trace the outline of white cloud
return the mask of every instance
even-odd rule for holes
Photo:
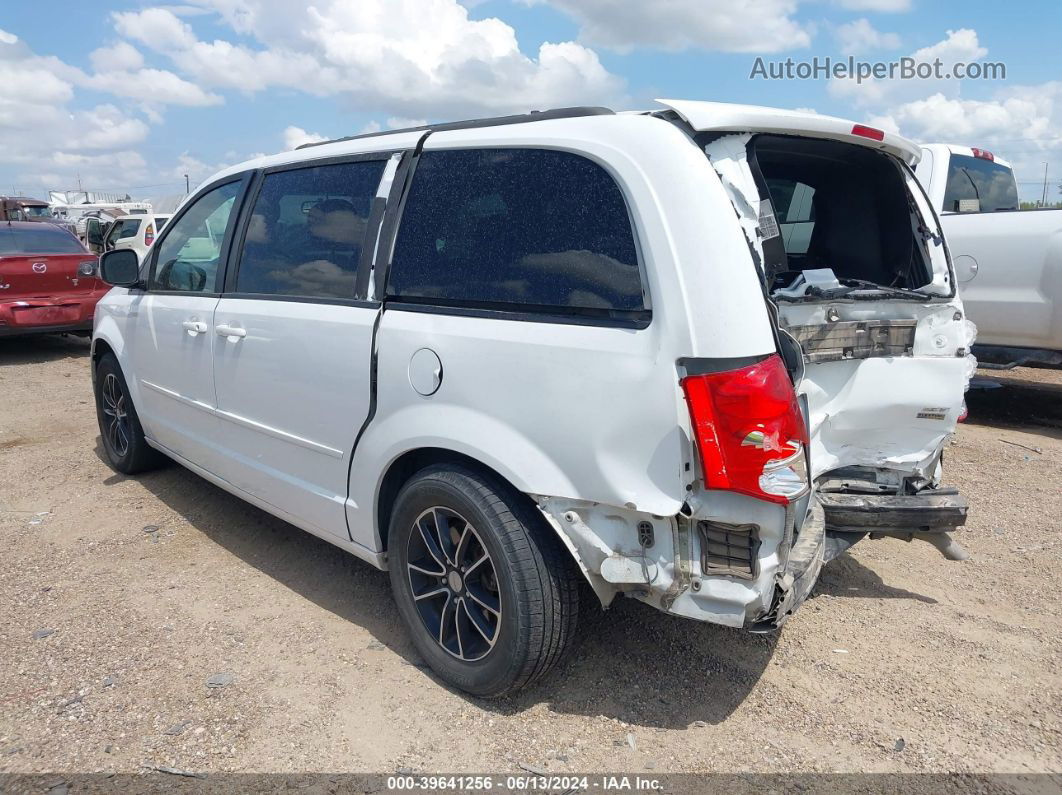
[[[369,107],[399,116],[456,115],[541,108],[569,104],[614,102],[623,98],[623,81],[606,71],[593,51],[573,42],[543,43],[534,58],[520,51],[513,28],[498,19],[472,20],[457,0],[319,0],[303,14],[292,15],[289,3],[279,0],[200,0],[200,5],[214,9],[231,29],[253,44],[222,39],[200,40],[189,23],[163,8],[114,13],[117,32],[168,57],[185,77],[200,85],[253,93],[277,86],[320,96],[339,96],[359,107]],[[775,4],[790,0],[756,0]]]
[[[640,47],[672,51],[691,49],[768,53],[806,47],[811,43],[811,31],[793,18],[799,0],[669,0],[665,2],[615,2],[611,0],[524,0],[525,4],[548,3],[572,17],[581,25],[580,38],[588,43],[624,52]]]
[[[75,149],[102,150],[123,148],[139,143],[147,138],[149,131],[148,125],[136,118],[131,117],[113,105],[100,105],[87,112],[78,111],[73,114],[74,128],[66,143],[66,148]]]
[[[201,87],[182,78],[170,71],[147,68],[134,71],[114,71],[99,73],[85,81],[88,86],[117,95],[137,99],[145,99],[156,105],[166,104],[188,106],[205,106],[222,104],[223,100],[221,96],[205,91]]]
[[[228,163],[210,164],[192,155],[188,151],[184,151],[178,156],[176,165],[166,175],[176,180],[183,179],[186,174],[192,186],[219,171],[228,165]]]
[[[283,131],[282,136],[285,150],[293,150],[304,144],[311,143],[319,143],[329,139],[325,136],[321,135],[317,133],[309,132],[297,126],[288,126]]]
[[[416,119],[400,117],[389,117],[386,122],[388,129],[399,129],[424,126],[428,124],[426,119]]]
[[[938,57],[945,63],[962,61],[966,62],[976,60],[985,56],[988,52],[987,48],[981,46],[976,31],[972,29],[964,28],[956,30],[947,30],[945,39],[932,45],[915,51],[912,55],[916,60],[928,61]]]
[[[56,57],[34,54],[17,36],[0,30],[0,138],[0,168],[10,175],[22,168],[34,184],[74,180],[79,169],[84,182],[98,189],[157,181],[186,173],[199,178],[217,167],[189,151],[172,160],[130,155],[163,123],[166,107],[218,105],[229,90],[250,94],[276,88],[336,99],[351,110],[370,111],[403,124],[429,118],[455,118],[574,104],[623,103],[626,83],[603,68],[595,52],[576,42],[545,42],[533,52],[521,52],[514,29],[498,19],[472,19],[458,0],[320,0],[295,15],[288,0],[187,0],[181,4],[111,14],[120,41],[99,45],[89,56],[90,67],[83,70]],[[114,100],[83,107],[91,92],[103,92]],[[213,35],[201,38],[198,25],[209,24]],[[164,69],[151,62],[160,57],[173,64]],[[306,141],[321,136],[303,130]],[[381,129],[380,122],[370,122],[366,129]]]
[[[27,189],[32,188],[40,193],[50,188],[70,187],[80,180],[94,189],[119,188],[155,179],[144,157],[134,149],[150,136],[150,126],[129,108],[107,102],[86,108],[76,105],[80,88],[90,88],[119,96],[127,96],[143,99],[145,91],[159,103],[176,102],[202,104],[204,97],[195,93],[198,89],[170,72],[138,68],[140,54],[128,44],[99,48],[89,56],[96,70],[91,75],[55,57],[38,55],[16,37],[5,33],[0,36],[0,141],[0,167]],[[137,71],[113,71],[117,67],[137,67]]]
[[[1062,143],[1062,130],[1052,123],[1052,115],[1058,113],[1054,106],[1056,100],[1062,99],[1062,84],[1048,84],[1037,89],[1038,98],[1030,92],[1021,92],[991,100],[955,99],[936,93],[926,98],[901,104],[872,119],[872,124],[894,130],[923,141],[940,141],[975,146],[981,141],[990,139],[1021,140],[1057,145]]]
[[[904,12],[910,10],[911,6],[911,0],[836,0],[837,4],[844,8],[851,10],[893,13],[898,12]]]
[[[183,50],[191,47],[196,43],[196,38],[190,26],[182,21],[171,11],[165,8],[156,7],[137,12],[116,12],[112,14],[116,29],[122,35],[140,41],[156,49],[168,46]]]
[[[8,62],[0,61],[0,114],[7,108],[11,108],[11,113],[17,113],[20,105],[49,107],[69,101],[73,96],[73,88],[70,83],[58,77],[44,67],[29,63]]]
[[[151,178],[147,163],[141,154],[134,150],[121,150],[113,152],[90,154],[62,151],[36,155],[31,162],[25,164],[25,171],[16,177],[19,186],[28,192],[46,199],[46,191],[54,189],[61,190],[75,188],[79,183],[91,190],[113,191],[125,191],[129,186],[140,184]]]
[[[869,79],[859,82],[854,78],[830,79],[827,91],[834,97],[847,100],[861,107],[879,107],[885,104],[921,98],[937,92],[952,96],[958,96],[960,80],[952,78],[902,79],[897,78]],[[946,37],[937,43],[914,51],[910,56],[916,63],[927,64],[939,58],[943,72],[950,74],[954,64],[978,61],[989,52],[980,43],[976,31],[971,29],[946,30]]]
[[[862,18],[839,26],[834,31],[839,51],[845,55],[856,55],[883,50],[892,50],[898,48],[901,44],[901,40],[898,34],[878,31],[866,18]]]
[[[99,48],[90,53],[90,61],[94,70],[98,72],[125,71],[138,69],[142,67],[144,62],[142,54],[134,47],[127,42],[121,41],[111,46]]]

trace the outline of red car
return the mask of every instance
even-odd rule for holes
[[[97,257],[89,252],[77,238],[61,227],[45,223],[0,221],[0,336],[55,332],[91,332],[96,302],[111,288],[97,277],[98,265]]]

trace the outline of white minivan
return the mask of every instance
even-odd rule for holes
[[[538,680],[572,646],[581,603],[607,606],[619,594],[688,618],[762,632],[781,625],[808,595],[824,562],[866,535],[928,540],[953,559],[964,554],[946,533],[965,523],[966,502],[941,482],[942,447],[963,411],[971,339],[937,219],[910,171],[919,149],[902,138],[844,120],[788,111],[691,101],[664,101],[662,110],[635,114],[580,107],[358,136],[245,162],[213,176],[182,205],[139,267],[133,252],[109,251],[101,260],[102,277],[116,287],[97,306],[93,342],[93,374],[103,446],[114,469],[132,475],[170,457],[219,486],[389,572],[397,607],[420,653],[442,679],[476,695],[498,696]]]

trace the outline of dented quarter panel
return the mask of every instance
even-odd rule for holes
[[[604,607],[621,593],[663,610],[694,619],[736,627],[745,626],[770,608],[780,572],[784,571],[788,546],[786,508],[732,492],[705,490],[695,487],[687,502],[692,515],[663,517],[623,508],[543,495],[533,495],[544,517],[570,551]],[[756,526],[759,542],[756,577],[745,579],[704,572],[701,567],[701,542],[695,530],[697,520]],[[641,547],[638,540],[638,524],[644,522],[652,523],[655,541],[651,547]]]

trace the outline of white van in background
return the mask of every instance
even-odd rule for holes
[[[607,606],[621,594],[675,615],[756,631],[778,628],[808,596],[825,561],[866,535],[928,540],[952,558],[962,554],[946,533],[965,523],[966,502],[942,483],[942,449],[962,410],[970,336],[939,226],[909,167],[920,153],[905,139],[841,119],[755,107],[665,99],[657,112],[617,114],[603,108],[577,108],[355,136],[246,162],[218,173],[185,202],[140,263],[130,250],[104,253],[100,273],[115,287],[97,308],[92,355],[98,418],[106,457],[116,470],[132,475],[169,456],[220,487],[389,571],[398,609],[421,655],[444,680],[480,696],[501,696],[534,681],[555,665],[575,639],[581,599]]]
[[[940,217],[966,309],[978,332],[974,353],[983,366],[1007,368],[1022,364],[1062,367],[1062,209],[1019,210],[1019,198],[1013,170],[1008,162],[983,149],[944,144],[924,144],[917,174]]]

